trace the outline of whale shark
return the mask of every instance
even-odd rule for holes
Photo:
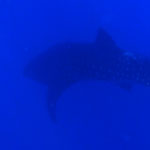
[[[47,50],[43,52],[31,60],[24,68],[24,76],[31,79],[43,84],[43,85],[47,86],[48,90],[48,94],[47,98],[48,104],[48,110],[52,120],[56,122],[56,105],[58,100],[65,90],[69,88],[76,83],[81,81],[96,80],[96,81],[101,80],[111,83],[115,84],[126,90],[130,91],[134,84],[140,84],[146,86],[150,86],[150,60],[147,58],[136,53],[133,53],[129,51],[124,50],[118,47],[116,43],[106,30],[99,28],[97,32],[97,36],[93,42],[69,42],[69,41],[62,43],[58,43],[52,46]]]

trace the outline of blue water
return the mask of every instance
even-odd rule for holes
[[[150,150],[150,120],[150,108],[150,88],[135,85],[130,92],[126,91],[115,85],[103,82],[96,82],[80,83],[67,90],[61,97],[57,106],[57,115],[58,123],[53,125],[45,108],[47,95],[46,88],[38,83],[32,81],[25,78],[22,73],[24,66],[33,58],[38,54],[57,42],[61,42],[69,40],[74,41],[91,41],[95,40],[96,32],[100,26],[107,30],[116,42],[120,48],[150,56],[150,5],[149,1],[141,0],[120,1],[118,0],[93,1],[77,0],[57,0],[53,1],[43,0],[28,0],[24,1],[18,0],[1,0],[0,3],[0,56],[0,83],[1,87],[0,96],[0,149],[3,150],[85,150]]]

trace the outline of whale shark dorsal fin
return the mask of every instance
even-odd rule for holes
[[[108,33],[107,31],[102,28],[99,28],[97,33],[96,40],[96,45],[101,48],[109,50],[110,49],[116,49],[117,47],[115,42],[112,38]]]

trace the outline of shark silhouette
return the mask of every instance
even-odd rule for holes
[[[120,49],[113,40],[112,38],[104,29],[100,28],[95,41],[90,43],[88,42],[82,43],[78,43],[68,42],[57,44],[53,46],[49,49],[38,56],[30,62],[27,65],[24,69],[24,75],[45,85],[48,87],[48,104],[49,112],[53,121],[56,121],[56,104],[59,98],[64,91],[71,86],[76,83],[85,80],[103,80],[109,82],[115,83],[121,87],[127,90],[131,89],[133,84],[137,83],[138,84],[142,84],[146,86],[150,86],[150,63],[149,59],[142,57],[139,55]]]

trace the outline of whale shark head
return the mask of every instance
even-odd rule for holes
[[[149,59],[140,58],[139,55],[120,49],[116,44],[110,35],[103,29],[99,29],[95,42],[79,43],[67,42],[55,45],[35,58],[25,67],[24,72],[25,76],[43,84],[48,87],[48,107],[52,120],[56,122],[56,104],[59,98],[64,91],[68,88],[74,84],[83,80],[102,80],[113,83],[118,84],[122,88],[129,90],[132,88],[133,84],[142,84],[150,87],[150,63]]]

